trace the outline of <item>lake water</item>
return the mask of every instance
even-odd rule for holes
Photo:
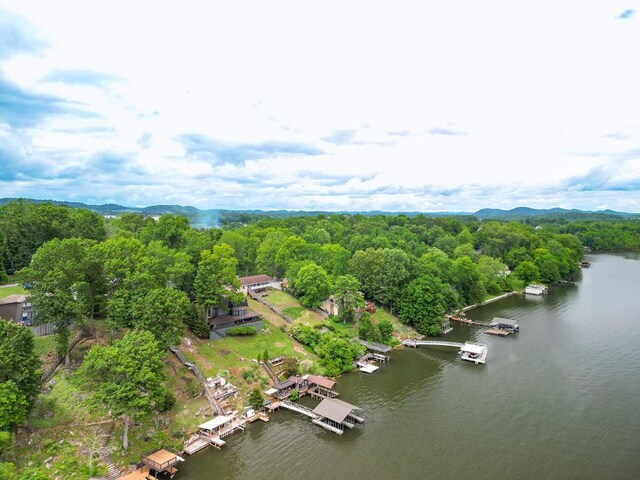
[[[640,479],[640,254],[592,254],[590,268],[584,270],[579,283],[552,288],[546,297],[516,296],[468,312],[470,319],[488,322],[495,316],[517,319],[522,331],[504,338],[486,335],[483,328],[454,324],[454,330],[444,338],[450,341],[479,340],[490,347],[486,366],[461,362],[453,349],[435,348],[410,349],[391,352],[392,361],[372,375],[353,373],[340,377],[338,387],[340,398],[365,409],[366,422],[339,436],[313,425],[308,418],[283,410],[271,416],[269,423],[258,422],[226,439],[228,444],[220,451],[211,448],[186,459],[175,480],[236,479],[446,479]],[[304,398],[306,404],[313,407],[317,402]]]

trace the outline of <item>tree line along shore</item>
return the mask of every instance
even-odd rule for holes
[[[180,447],[197,425],[211,413],[200,384],[168,349],[174,345],[208,377],[222,376],[240,391],[229,403],[240,410],[272,381],[257,361],[280,355],[287,359],[284,375],[308,372],[334,377],[351,369],[353,360],[363,353],[355,338],[395,345],[408,334],[439,335],[444,314],[535,282],[551,284],[578,279],[584,250],[640,250],[640,222],[632,217],[593,221],[538,218],[520,222],[480,221],[473,217],[324,215],[284,218],[227,216],[220,228],[202,229],[190,227],[188,219],[174,214],[152,218],[132,213],[109,219],[89,210],[17,201],[0,206],[0,283],[16,284],[1,292],[26,295],[33,308],[32,324],[53,324],[54,336],[34,337],[29,327],[6,321],[0,322],[0,478],[71,479],[104,474],[104,446],[115,464],[122,466],[138,461],[141,453],[163,445]],[[227,302],[237,305],[245,303],[262,317],[262,329],[240,328],[222,340],[211,341],[207,311]],[[286,280],[285,291],[270,291],[265,299],[287,315],[288,321],[241,292],[238,277],[259,274]],[[330,297],[339,308],[328,319],[316,309]],[[60,368],[42,383],[41,374],[60,362]]]

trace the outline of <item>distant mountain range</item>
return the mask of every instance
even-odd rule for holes
[[[230,214],[262,215],[281,218],[286,217],[326,214],[358,214],[367,216],[380,215],[393,215],[404,214],[412,217],[421,213],[428,216],[474,216],[481,220],[495,219],[508,220],[517,220],[526,218],[545,217],[552,217],[572,219],[595,219],[640,217],[638,213],[617,212],[612,210],[588,211],[573,209],[554,208],[550,209],[537,209],[526,207],[519,207],[509,210],[485,208],[474,212],[396,212],[374,211],[361,212],[345,211],[338,212],[318,211],[301,211],[277,210],[273,211],[251,210],[212,209],[202,210],[192,206],[170,205],[156,205],[145,207],[131,207],[114,204],[93,205],[77,202],[31,199],[21,199],[30,203],[48,203],[76,208],[85,208],[103,215],[118,215],[124,213],[138,213],[150,216],[169,214],[182,215],[190,219],[192,225],[200,227],[209,227],[218,225],[221,217]],[[0,205],[17,200],[17,198],[0,198]]]

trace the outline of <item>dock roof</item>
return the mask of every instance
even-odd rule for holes
[[[498,317],[494,317],[492,321],[496,323],[506,325],[513,326],[517,325],[517,322],[515,320],[502,318]]]
[[[335,386],[337,382],[325,377],[309,374],[306,377],[309,382],[310,383],[332,390]]]
[[[329,398],[323,400],[313,411],[318,415],[327,418],[338,423],[342,423],[350,413],[355,410],[359,410],[359,408],[346,402],[333,398]]]
[[[486,348],[486,347],[487,346],[478,344],[470,343],[465,343],[461,349],[461,351],[466,351],[475,354],[479,354],[483,352]]]
[[[219,427],[232,420],[232,417],[228,416],[218,416],[213,419],[200,425],[199,424],[199,428],[205,430],[213,430]]]
[[[506,318],[494,317],[493,320],[493,322],[498,323],[500,323],[504,325],[517,325],[515,324],[519,323],[514,320],[509,319],[511,318]]]

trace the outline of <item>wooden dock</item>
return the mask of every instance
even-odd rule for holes
[[[505,330],[504,330],[497,328],[493,328],[486,330],[486,332],[485,333],[493,335],[502,336],[507,336],[511,334],[513,332]]]
[[[455,321],[461,323],[478,326],[487,327],[493,326],[489,323],[473,321],[473,320],[461,317],[455,316],[451,315],[453,316],[449,316],[450,321]]]

